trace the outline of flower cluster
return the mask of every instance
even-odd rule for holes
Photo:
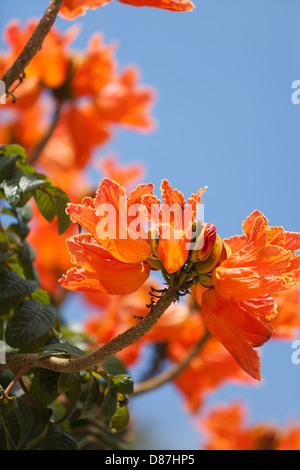
[[[168,285],[184,293],[191,288],[194,299],[201,308],[201,312],[207,328],[225,347],[244,371],[255,379],[260,380],[260,363],[256,348],[263,345],[275,331],[272,324],[277,314],[277,306],[272,295],[300,287],[300,258],[296,253],[300,248],[300,234],[286,231],[281,227],[271,227],[262,212],[254,211],[243,224],[243,235],[224,240],[216,233],[216,227],[211,224],[205,224],[196,217],[196,210],[205,189],[201,189],[186,202],[182,194],[165,180],[161,184],[163,204],[153,195],[153,184],[140,184],[128,197],[123,186],[108,178],[101,180],[95,198],[85,197],[80,204],[69,204],[67,210],[73,221],[81,225],[88,232],[68,239],[68,246],[74,266],[60,280],[61,285],[67,289],[117,295],[133,293],[145,284],[152,270],[161,272]],[[115,216],[115,230],[106,232],[102,229],[110,220],[107,216],[111,207]],[[153,204],[156,217],[154,225],[151,217],[149,226],[149,216],[141,216],[144,207],[149,209]],[[189,218],[182,223],[183,217],[178,220],[177,215],[184,215],[189,207]],[[165,209],[175,206],[175,212],[169,211],[169,218],[164,217]],[[131,211],[133,205],[139,208],[134,217]],[[99,209],[105,207],[106,213]]]

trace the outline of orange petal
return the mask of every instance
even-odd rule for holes
[[[195,6],[191,1],[187,0],[118,0],[123,3],[140,7],[146,6],[149,7],[153,7],[175,11],[181,12],[186,11],[192,11]]]
[[[268,298],[264,304],[263,299],[246,302],[234,302],[228,301],[219,297],[215,289],[211,289],[203,294],[202,308],[202,312],[208,329],[225,347],[232,355],[238,363],[249,375],[260,381],[260,364],[258,354],[253,348],[263,345],[270,337],[273,331],[272,327],[264,315],[267,311],[269,315],[275,308],[274,303],[270,303]]]
[[[138,185],[136,189],[132,191],[129,197],[128,202],[128,207],[132,206],[134,204],[142,204],[143,202],[143,197],[153,195],[153,193],[154,185],[150,183],[151,184],[142,184]]]
[[[192,195],[188,200],[188,204],[192,206],[192,213],[195,218],[197,214],[197,205],[201,204],[202,196],[204,194],[207,189],[207,187],[206,185],[203,189],[199,189],[197,193]]]
[[[169,182],[166,179],[162,181],[161,187],[162,197],[167,205],[171,206],[174,204],[179,204],[183,209],[186,203],[183,194],[176,189],[174,190]]]
[[[237,251],[241,250],[246,245],[247,241],[247,237],[244,235],[240,236],[235,236],[228,239],[224,239],[224,241],[230,248],[232,253],[234,253]]]
[[[82,204],[78,204],[68,203],[66,211],[70,216],[72,221],[79,224],[89,232],[95,235],[97,226],[99,219],[96,214],[95,209],[90,205],[86,205],[86,203]]]
[[[85,14],[86,9],[95,9],[100,6],[104,6],[112,0],[64,0],[61,8],[60,13],[63,17],[69,20],[74,20],[77,16]]]
[[[115,224],[115,237],[112,236],[104,238],[99,231],[96,231],[96,237],[101,244],[118,260],[125,263],[138,263],[145,260],[152,252],[146,235],[142,238],[137,237],[133,238],[131,233],[129,233],[128,226],[129,221],[127,213],[128,207],[128,203],[126,193],[123,187],[108,178],[104,178],[101,182],[95,198],[96,212],[102,204],[109,205],[115,212],[115,220],[111,221]],[[152,189],[152,185],[140,185],[132,194],[132,201],[139,201],[144,193]]]
[[[246,248],[236,252],[213,271],[213,279],[214,285],[219,294],[225,299],[232,300],[245,300],[252,298],[259,297],[277,290],[281,290],[281,274],[288,266],[293,256],[291,252],[280,247],[271,245],[262,247],[254,245],[250,250]]]
[[[201,306],[202,304],[203,295],[209,288],[203,286],[198,283],[191,288],[192,294],[197,303]]]
[[[122,265],[120,262],[117,269],[115,263],[113,271],[109,273],[93,272],[83,268],[72,268],[59,280],[60,284],[66,289],[74,291],[95,292],[113,295],[126,295],[134,292],[140,288],[146,281],[150,273],[150,266],[146,263],[141,263],[133,265],[126,264]]]
[[[180,269],[184,265],[187,260],[189,253],[189,248],[187,242],[184,238],[178,239],[171,238],[169,239],[160,239],[157,251],[166,271],[169,273],[174,273]]]

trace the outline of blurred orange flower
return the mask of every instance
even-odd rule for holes
[[[255,383],[239,366],[229,353],[215,337],[211,336],[198,354],[175,380],[175,385],[185,398],[185,405],[188,411],[192,413],[197,412],[202,405],[205,397],[211,392],[225,383],[247,384],[247,385]],[[171,338],[168,348],[168,357],[175,362],[179,362],[204,335],[205,331],[203,320],[198,311],[191,310],[189,318],[182,327],[178,335]]]
[[[273,332],[273,328],[270,322],[276,315],[276,306],[274,300],[270,297],[272,293],[295,288],[300,285],[300,257],[294,253],[300,249],[300,234],[287,232],[281,227],[270,227],[266,218],[258,211],[254,211],[243,224],[244,235],[231,238],[224,241],[229,248],[226,259],[222,260],[212,271],[212,275],[210,287],[204,287],[198,284],[192,288],[194,297],[201,306],[203,315],[208,329],[216,336],[229,351],[245,371],[254,378],[260,380],[260,366],[258,354],[253,348],[261,346],[269,339]]]
[[[233,404],[224,406],[212,411],[204,421],[200,425],[200,429],[208,434],[208,437],[205,446],[205,450],[238,450],[242,451],[251,450],[260,451],[283,450],[300,450],[300,424],[291,424],[283,430],[272,424],[264,423],[252,426],[246,424],[246,411],[244,406],[239,403]]]
[[[284,339],[293,339],[297,338],[300,328],[300,289],[292,290],[291,291],[281,292],[277,294],[273,294],[274,299],[277,305],[278,311],[278,315],[272,322],[274,330],[273,338]]]

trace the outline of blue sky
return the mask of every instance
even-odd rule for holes
[[[129,63],[136,63],[140,68],[143,82],[153,86],[159,95],[153,112],[159,124],[155,133],[146,136],[126,131],[118,131],[114,140],[104,151],[115,150],[123,162],[142,159],[147,169],[146,180],[155,183],[157,190],[163,178],[167,178],[187,196],[201,187],[209,185],[204,198],[206,220],[215,224],[220,235],[226,237],[241,233],[241,223],[255,209],[261,210],[273,225],[283,225],[287,230],[300,231],[299,210],[299,162],[300,106],[292,104],[292,82],[300,79],[300,5],[298,0],[195,0],[196,10],[191,13],[173,13],[155,9],[130,7],[116,2],[83,16],[77,21],[83,28],[75,44],[77,49],[84,49],[92,32],[103,31],[106,42],[116,39],[119,45],[117,55],[121,67]],[[290,417],[299,417],[300,367],[291,363],[291,342],[271,342],[263,348],[262,369],[264,380],[258,388],[225,387],[210,398],[209,404],[237,397],[250,403],[250,421],[266,419],[283,423]],[[151,423],[151,445],[167,449],[192,449],[197,447],[200,437],[190,426],[190,419],[182,410],[182,401],[169,385],[160,390],[135,400],[132,406],[137,416],[138,425],[145,428]],[[1,0],[0,13],[1,32],[8,20],[14,17],[24,20],[30,17],[40,17],[48,2],[44,0]],[[63,29],[70,27],[73,23],[59,19],[56,24]],[[158,402],[160,407],[157,419],[154,410]]]

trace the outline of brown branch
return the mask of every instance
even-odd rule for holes
[[[41,359],[38,353],[33,353],[9,355],[6,356],[6,364],[0,364],[0,370],[9,369],[13,369],[27,365],[31,367],[38,367],[55,371],[68,373],[91,369],[135,342],[144,336],[158,321],[167,309],[173,302],[178,300],[178,293],[176,288],[168,287],[146,316],[134,326],[129,329],[104,345],[91,355],[78,358],[66,359],[53,356]]]
[[[29,368],[28,364],[25,364],[21,369],[15,376],[14,378],[3,392],[3,393],[0,398],[0,401],[4,400],[5,398],[9,398],[9,395],[8,395],[13,388],[19,381],[28,371],[30,367]]]
[[[50,31],[59,13],[63,0],[51,0],[44,15],[37,26],[31,37],[18,57],[8,70],[5,73],[1,79],[5,83],[6,91],[9,95],[9,90],[15,81],[24,77],[24,71],[36,54],[41,50],[44,40]]]
[[[156,376],[148,380],[146,380],[135,385],[134,391],[133,395],[135,396],[155,389],[173,380],[179,376],[186,368],[190,363],[192,359],[196,357],[205,345],[211,336],[211,334],[207,331],[200,340],[188,353],[182,360],[175,364],[167,370]]]
[[[28,157],[28,162],[32,165],[36,162],[49,141],[52,136],[54,131],[56,127],[61,114],[61,110],[63,105],[61,102],[59,102],[53,116],[52,121],[46,133],[38,144],[29,152]]]

